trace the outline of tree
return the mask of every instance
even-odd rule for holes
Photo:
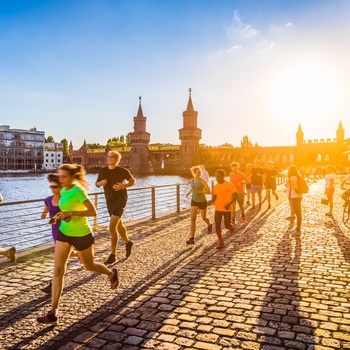
[[[63,151],[64,149],[63,153],[64,155],[68,155],[69,153],[68,140],[65,138],[63,139],[59,142],[63,144]]]
[[[46,138],[46,142],[49,143],[54,143],[55,141],[53,136],[49,136]]]
[[[126,140],[125,141],[128,147],[130,145],[130,141],[131,133],[130,131],[126,136]]]
[[[124,143],[125,141],[125,136],[123,135],[121,135],[119,139],[120,142]]]

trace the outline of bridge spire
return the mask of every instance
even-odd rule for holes
[[[193,89],[189,88],[189,98],[186,111],[189,112],[194,112],[194,109],[191,96],[192,94],[192,90]]]
[[[143,112],[141,104],[141,98],[143,97],[139,96],[139,105],[137,114],[137,118],[144,118]]]

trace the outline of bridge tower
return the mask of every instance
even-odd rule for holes
[[[150,135],[146,130],[146,122],[147,118],[143,114],[141,103],[141,95],[139,98],[139,105],[137,114],[134,118],[134,131],[130,135],[130,143],[131,147],[130,154],[130,171],[133,173],[148,173],[150,169],[149,163],[150,159],[149,149]]]
[[[192,100],[192,92],[189,88],[189,98],[186,111],[183,112],[183,128],[179,129],[179,137],[181,141],[180,149],[179,162],[179,174],[188,173],[190,167],[199,163],[200,159],[200,151],[199,142],[201,138],[201,134],[202,130],[197,127],[197,122],[198,112],[194,110]]]
[[[342,125],[342,122],[340,121],[338,128],[336,132],[336,137],[338,145],[339,144],[344,144],[344,139],[345,133],[344,129]]]
[[[303,146],[304,140],[304,134],[301,127],[301,126],[300,122],[298,128],[296,135],[296,145],[299,146]]]

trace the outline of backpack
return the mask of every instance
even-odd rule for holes
[[[305,194],[309,192],[309,188],[304,178],[300,176],[298,176],[298,181],[297,179],[298,186],[298,190],[295,191],[299,194]]]

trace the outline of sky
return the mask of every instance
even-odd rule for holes
[[[139,96],[142,96],[142,107],[147,120],[147,131],[151,133],[151,143],[180,143],[178,129],[182,128],[182,112],[187,108],[188,89],[192,88],[193,106],[198,112],[198,127],[202,129],[202,143],[213,146],[228,143],[238,147],[243,136],[247,135],[253,143],[266,146],[295,144],[295,134],[300,122],[306,139],[335,138],[340,119],[344,125],[345,137],[350,137],[350,44],[350,0],[330,0],[287,1],[273,0],[123,0],[0,0],[0,125],[8,125],[12,128],[28,129],[34,127],[54,137],[57,142],[66,137],[78,149],[83,142],[105,144],[109,138],[133,131],[133,117],[137,114]]]

